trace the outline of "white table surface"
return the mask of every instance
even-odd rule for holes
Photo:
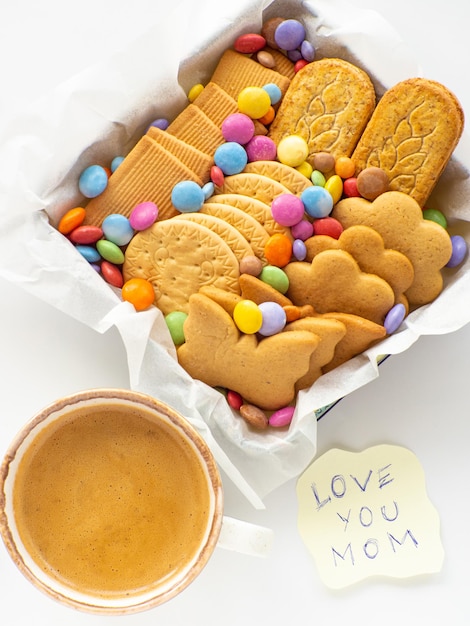
[[[294,479],[266,497],[266,510],[256,512],[230,483],[226,487],[226,513],[274,528],[276,535],[272,554],[264,560],[218,549],[202,574],[182,595],[156,610],[122,618],[85,615],[62,607],[35,590],[16,569],[0,544],[0,622],[5,625],[33,623],[37,626],[91,625],[107,624],[116,619],[125,626],[150,624],[173,625],[226,625],[341,623],[386,624],[445,623],[453,626],[469,624],[468,567],[470,558],[468,485],[470,478],[468,387],[470,326],[448,335],[422,338],[408,351],[383,363],[380,378],[346,398],[318,423],[319,454],[334,446],[356,451],[378,443],[400,444],[414,451],[424,467],[429,495],[441,515],[442,535],[446,556],[442,571],[436,575],[401,581],[390,579],[370,580],[337,593],[325,588],[297,531],[297,507]],[[99,386],[129,386],[123,348],[115,330],[100,336],[1,278],[0,371],[0,449],[2,453],[19,427],[35,412],[54,399],[72,391]],[[7,125],[11,116],[70,76],[126,44],[158,18],[160,0],[135,0],[131,2],[84,0],[76,4],[55,0],[3,2],[0,11],[0,126]],[[352,0],[357,7],[377,10],[392,23],[415,53],[427,76],[441,81],[456,92],[470,118],[469,33],[470,4],[455,0],[444,3],[434,0]]]

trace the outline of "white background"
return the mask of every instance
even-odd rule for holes
[[[84,615],[61,607],[33,589],[11,563],[2,543],[0,547],[0,622],[6,626],[27,622],[42,626],[110,624],[114,619],[124,626],[150,625],[255,625],[376,623],[386,624],[444,623],[454,626],[470,623],[468,600],[468,564],[470,559],[468,486],[470,479],[468,387],[470,328],[466,327],[448,336],[423,337],[404,354],[389,359],[381,367],[381,377],[344,400],[320,421],[318,429],[319,454],[334,446],[356,451],[378,443],[400,444],[413,450],[424,467],[429,495],[440,513],[446,558],[441,574],[400,581],[390,579],[370,580],[343,591],[332,592],[323,585],[297,530],[297,505],[293,480],[265,498],[266,510],[256,512],[230,484],[226,485],[226,513],[274,528],[276,535],[273,553],[263,560],[218,549],[200,577],[181,596],[153,611],[123,618]],[[0,450],[2,454],[16,431],[34,413],[54,399],[72,391],[99,386],[129,387],[123,347],[114,329],[101,336],[0,279]],[[8,125],[9,118],[73,74],[123,47],[156,20],[165,3],[158,0],[83,0],[77,4],[55,0],[3,2],[0,11],[0,127]],[[456,93],[470,119],[470,82],[468,78],[470,5],[459,0],[393,0],[353,0],[350,4],[379,11],[398,31],[417,56],[426,76],[443,82]]]

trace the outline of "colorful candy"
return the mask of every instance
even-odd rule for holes
[[[233,312],[233,318],[236,325],[240,331],[246,334],[254,334],[258,332],[261,327],[263,319],[261,311],[256,303],[247,299],[245,299],[238,302],[235,306]]]
[[[293,226],[301,221],[304,215],[305,211],[303,202],[300,197],[292,194],[282,194],[273,199],[271,206],[272,215],[276,222],[281,225],[289,227]]]
[[[305,260],[305,259],[307,255],[307,249],[305,244],[303,240],[301,239],[295,239],[292,246],[292,253],[296,260],[301,261]]]
[[[467,253],[467,245],[466,241],[462,236],[458,235],[452,235],[451,238],[452,248],[452,252],[451,257],[447,264],[447,267],[452,268],[460,265],[463,261]]]
[[[361,196],[371,201],[376,199],[380,195],[388,190],[389,182],[386,172],[378,167],[372,166],[366,168],[359,173],[357,177],[357,189]]]
[[[148,201],[137,204],[132,210],[129,217],[130,226],[136,231],[141,231],[146,229],[153,225],[157,221],[159,212],[157,205],[153,202]]]
[[[100,253],[95,247],[88,245],[76,245],[75,247],[84,259],[90,263],[95,263],[100,261],[101,257]]]
[[[437,209],[423,209],[423,217],[428,220],[433,221],[441,226],[445,229],[447,229],[447,222],[446,218],[442,212]]]
[[[333,198],[330,192],[323,187],[317,186],[307,187],[301,194],[301,198],[304,205],[306,213],[313,218],[320,218],[328,216],[331,212],[333,208]]]
[[[276,160],[277,147],[274,141],[269,137],[262,135],[255,135],[245,146],[245,148],[249,162],[264,160]]]
[[[386,331],[389,335],[397,331],[402,323],[406,315],[406,307],[401,303],[397,303],[399,304],[394,305],[387,314],[384,321],[384,327]]]
[[[243,171],[248,161],[248,156],[245,148],[236,142],[227,142],[220,145],[216,150],[214,156],[215,165],[219,167],[225,175],[232,175],[237,174]]]
[[[124,253],[118,245],[113,242],[106,239],[102,239],[96,242],[96,248],[102,258],[116,265],[120,265],[124,263]]]
[[[263,302],[258,305],[262,315],[262,323],[258,332],[264,336],[270,336],[278,333],[282,331],[286,324],[286,314],[282,306],[275,302],[267,301],[268,302]]]
[[[249,142],[253,137],[255,133],[255,128],[253,120],[247,115],[243,113],[235,113],[228,116],[222,123],[221,130],[225,141],[230,142],[236,142],[243,145]]]
[[[99,227],[91,225],[80,225],[71,232],[69,236],[70,240],[75,244],[88,245],[94,244],[103,237],[103,230]]]
[[[188,99],[191,103],[202,93],[204,89],[204,85],[200,83],[193,85],[193,87],[189,90],[188,95]]]
[[[122,299],[129,302],[135,307],[136,311],[143,311],[153,304],[155,296],[152,284],[148,281],[142,278],[132,278],[125,282],[122,287]]]
[[[312,222],[311,222],[303,218],[300,222],[291,227],[291,232],[292,236],[296,239],[300,239],[304,241],[313,235],[314,228]]]
[[[287,406],[280,409],[274,412],[269,418],[269,425],[273,427],[281,428],[287,426],[291,423],[295,411],[295,407],[291,406]]]
[[[201,187],[195,181],[186,180],[178,183],[172,188],[171,200],[174,207],[181,212],[186,212],[199,211],[205,201],[204,194]]]
[[[279,141],[277,148],[277,153],[279,161],[284,164],[293,167],[298,167],[307,159],[308,153],[308,146],[306,141],[300,135],[288,135]]]
[[[272,266],[283,267],[288,264],[292,256],[292,243],[290,238],[286,235],[282,233],[273,233],[268,239],[265,245],[264,252],[266,259]]]
[[[270,98],[271,105],[276,105],[281,100],[282,96],[282,92],[278,85],[274,83],[268,83],[263,86],[263,88],[268,94]]]
[[[326,181],[324,187],[331,195],[333,200],[333,204],[335,204],[341,199],[343,191],[343,183],[341,177],[337,174],[336,174],[329,177]]]
[[[134,235],[134,231],[129,220],[126,216],[119,214],[109,214],[103,221],[102,228],[105,238],[118,246],[124,246],[128,244]]]
[[[265,265],[259,275],[260,280],[271,286],[284,295],[286,293],[289,287],[289,280],[287,274],[279,267],[272,265]]]
[[[251,86],[243,89],[238,96],[238,107],[240,112],[245,114],[254,119],[258,119],[264,116],[268,111],[271,105],[270,95],[261,87]]]
[[[86,215],[86,210],[81,207],[74,207],[76,208],[69,209],[59,221],[58,228],[59,232],[65,235],[70,233],[76,228],[82,224],[85,219]]]
[[[266,46],[266,42],[265,38],[261,35],[257,33],[248,33],[239,36],[235,41],[233,46],[236,51],[243,54],[252,54],[257,52],[261,50]]]
[[[296,49],[300,47],[306,36],[306,32],[302,23],[294,19],[285,19],[277,27],[274,34],[274,38],[276,43],[279,48],[287,51]]]
[[[81,174],[79,178],[78,184],[80,192],[87,198],[93,198],[101,194],[106,189],[108,182],[108,173],[101,165],[90,165]]]
[[[122,288],[124,281],[122,273],[118,267],[114,264],[109,262],[110,261],[103,260],[101,264],[100,269],[101,274],[106,281],[107,282],[117,288]]]
[[[245,273],[253,276],[257,276],[261,273],[263,266],[261,259],[254,255],[247,255],[240,261],[239,268],[241,274]]]
[[[342,224],[336,219],[331,216],[326,217],[314,220],[313,225],[313,235],[326,235],[331,237],[335,239],[338,239],[343,231],[344,230]]]
[[[165,316],[165,321],[171,336],[173,342],[175,346],[179,346],[185,342],[184,327],[184,323],[188,317],[187,313],[180,311],[173,311]]]

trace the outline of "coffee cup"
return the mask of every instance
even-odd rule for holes
[[[0,531],[8,552],[19,569],[39,589],[67,606],[94,613],[127,614],[152,608],[169,600],[186,588],[202,571],[216,546],[264,555],[268,552],[272,531],[224,516],[222,483],[215,460],[205,440],[187,420],[166,405],[147,395],[127,390],[95,389],[74,394],[56,401],[41,411],[22,428],[8,449],[1,467],[0,482]]]

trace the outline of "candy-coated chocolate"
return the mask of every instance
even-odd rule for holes
[[[258,407],[254,405],[248,404],[243,404],[240,408],[240,414],[249,425],[258,430],[265,430],[268,426],[268,418],[264,411]]]
[[[452,252],[451,257],[446,266],[450,268],[456,267],[462,263],[467,253],[468,246],[465,240],[462,236],[458,235],[452,235],[451,238],[452,248]]]
[[[245,33],[247,34],[240,35],[235,41],[233,46],[236,51],[243,54],[253,54],[261,50],[265,47],[266,43],[266,39],[261,35],[257,33]]]
[[[350,157],[345,156],[341,156],[336,159],[335,164],[335,170],[336,174],[340,176],[343,179],[349,178],[353,176],[355,172],[355,165],[353,161]]]
[[[186,212],[199,211],[205,200],[204,194],[202,188],[194,181],[187,180],[178,182],[172,189],[171,200],[174,207],[181,212]]]
[[[303,220],[291,227],[291,232],[292,236],[296,239],[300,239],[304,241],[313,235],[313,223],[303,218]]]
[[[274,105],[281,101],[282,96],[282,92],[279,86],[274,83],[268,83],[263,86],[263,88],[268,94],[270,98],[271,104]]]
[[[447,221],[445,216],[440,210],[431,208],[429,209],[423,209],[423,217],[428,220],[433,221],[441,226],[445,229],[447,229]]]
[[[389,335],[395,332],[399,328],[403,321],[406,315],[406,307],[401,303],[397,303],[399,304],[394,305],[387,314],[384,321],[384,327],[386,331]]]
[[[165,316],[165,321],[171,336],[173,342],[175,346],[179,346],[185,342],[184,327],[184,323],[188,317],[187,313],[180,311],[173,311]]]
[[[240,410],[240,409],[243,404],[243,399],[241,395],[237,392],[230,389],[227,393],[227,399],[229,406],[233,409],[237,411]]]
[[[271,286],[284,295],[286,293],[289,287],[289,280],[287,274],[279,267],[272,265],[265,265],[259,275],[260,280]]]
[[[243,113],[235,113],[226,117],[222,123],[221,128],[222,134],[226,142],[236,142],[243,145],[249,142],[255,134],[255,128],[253,120],[247,115]]]
[[[247,255],[240,260],[239,268],[240,274],[249,274],[256,277],[261,273],[263,266],[261,259],[254,255]]]
[[[302,59],[302,55],[299,49],[293,49],[295,50],[291,50],[287,51],[287,56],[291,62],[292,61],[294,64],[298,61]]]
[[[86,216],[86,210],[81,207],[74,207],[76,208],[69,209],[60,220],[58,226],[59,232],[65,235],[70,233],[76,228],[82,224]]]
[[[258,304],[262,314],[262,324],[258,332],[264,336],[270,336],[278,333],[282,331],[286,324],[286,314],[282,306],[276,302],[269,301]]]
[[[335,204],[341,199],[343,191],[343,183],[342,179],[339,175],[335,174],[327,179],[324,187],[331,195],[333,200],[333,204]]]
[[[359,173],[357,177],[357,189],[362,197],[369,200],[375,200],[380,195],[388,190],[389,186],[389,181],[386,172],[380,168],[375,166],[371,166],[366,168]]]
[[[271,209],[272,215],[276,222],[281,225],[289,227],[293,226],[302,220],[305,212],[303,203],[300,197],[293,194],[282,194],[276,197],[275,197],[271,204]]]
[[[85,260],[86,260],[90,263],[94,263],[98,262],[101,258],[99,251],[95,247],[87,245],[78,245],[75,246],[77,250]]]
[[[99,227],[91,225],[80,225],[71,232],[69,236],[70,240],[75,244],[89,245],[95,243],[103,237],[103,230]]]
[[[279,17],[273,17],[264,22],[262,26],[261,33],[265,38],[268,46],[274,49],[279,48],[275,40],[275,32],[278,26],[283,22],[285,18]]]
[[[288,406],[277,410],[269,416],[269,426],[281,428],[287,426],[291,423],[296,408],[292,406]]]
[[[112,173],[116,170],[119,165],[124,161],[124,157],[122,156],[118,156],[114,157],[111,163],[110,169]]]
[[[275,117],[275,110],[273,106],[271,105],[267,112],[264,116],[260,117],[258,121],[262,124],[266,126],[269,126],[273,121]]]
[[[142,278],[131,278],[123,284],[122,291],[122,299],[129,302],[135,307],[136,311],[141,311],[147,309],[155,301],[155,296],[152,284],[148,281]]]
[[[324,173],[330,172],[334,170],[335,163],[335,159],[333,155],[327,152],[319,152],[314,155],[313,160],[313,167],[318,170]]]
[[[343,231],[343,227],[339,221],[332,217],[327,217],[314,220],[313,225],[313,235],[327,235],[336,239],[338,239]]]
[[[236,142],[227,142],[220,145],[216,150],[214,154],[214,162],[222,171],[226,175],[233,175],[242,172],[248,161],[248,157],[247,152],[243,146]]]
[[[162,130],[166,130],[168,128],[169,124],[170,123],[168,119],[164,118],[156,118],[149,126],[149,127],[153,126]]]
[[[274,35],[275,42],[279,48],[287,51],[299,48],[305,39],[306,33],[305,29],[302,23],[294,19],[286,19],[277,26]]]
[[[118,245],[113,242],[106,239],[101,239],[96,243],[96,247],[98,251],[102,258],[114,264],[119,265],[123,264],[124,260],[124,253]]]
[[[347,197],[361,197],[357,187],[357,177],[350,177],[343,181],[343,194]]]
[[[146,229],[153,225],[157,221],[159,212],[157,205],[153,202],[147,201],[146,202],[142,202],[136,205],[132,210],[129,217],[129,221],[132,228],[136,231],[141,231]]]
[[[264,250],[265,257],[269,264],[279,267],[283,267],[287,265],[291,259],[292,255],[292,243],[290,238],[286,235],[282,233],[275,233],[269,237],[265,245]]]
[[[308,155],[308,145],[304,138],[299,135],[287,135],[279,141],[277,149],[277,155],[280,162],[284,164],[295,168],[302,164],[306,159]]]
[[[315,186],[308,187],[302,192],[301,197],[303,204],[304,204],[306,213],[313,218],[320,218],[328,216],[331,212],[333,208],[333,198],[330,192],[322,186]]]
[[[78,184],[80,192],[87,198],[93,198],[98,196],[106,189],[108,182],[108,174],[105,168],[99,165],[91,165],[84,169],[79,178]]]
[[[313,172],[313,168],[312,167],[308,161],[305,161],[295,168],[296,169],[307,178],[311,178]]]
[[[319,186],[324,187],[326,182],[326,179],[323,173],[319,170],[313,170],[310,177],[312,183],[315,185]]]
[[[204,194],[205,200],[207,200],[214,194],[215,190],[215,186],[213,182],[211,181],[210,181],[203,185],[202,190]]]
[[[245,148],[249,162],[264,160],[276,160],[277,148],[276,143],[269,137],[262,135],[255,135],[245,146]]]
[[[300,59],[294,63],[294,72],[296,73],[303,69],[309,62],[304,59]]]
[[[191,103],[201,94],[204,89],[204,85],[200,83],[199,83],[192,86],[188,93],[188,99]]]
[[[130,219],[121,214],[110,214],[103,220],[102,225],[103,234],[107,240],[119,246],[124,246],[128,244],[134,235],[134,231],[130,223]]]
[[[245,88],[239,93],[237,102],[238,104],[239,111],[247,115],[253,119],[259,119],[265,115],[271,106],[271,102],[269,94],[262,87],[250,86]]]
[[[300,51],[302,56],[305,61],[311,62],[314,60],[315,56],[315,49],[311,42],[307,40],[304,40],[301,45],[300,47]]]
[[[270,69],[274,69],[276,66],[276,62],[272,54],[266,50],[262,50],[257,53],[256,58],[258,62],[259,63],[265,67],[269,68]]]
[[[224,179],[225,179],[223,171],[217,166],[215,165],[211,167],[210,173],[211,179],[215,186],[218,187],[222,187],[224,183]]]
[[[235,306],[233,312],[233,318],[236,325],[240,331],[246,334],[254,334],[258,332],[262,324],[262,315],[261,311],[256,303],[247,299],[245,299],[238,302]]]
[[[307,254],[307,249],[305,244],[303,240],[301,239],[295,239],[293,243],[292,249],[293,255],[297,261],[302,261],[306,258]]]
[[[118,288],[122,288],[124,281],[122,273],[120,269],[114,264],[109,262],[110,261],[103,260],[100,269],[102,277],[110,284]]]

